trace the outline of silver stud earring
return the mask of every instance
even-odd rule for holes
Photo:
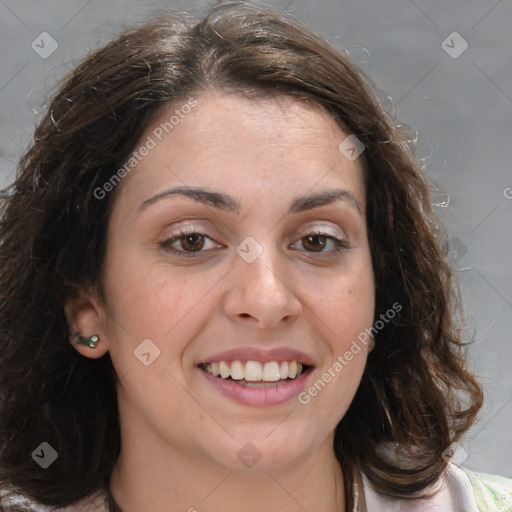
[[[92,336],[86,338],[78,336],[78,339],[77,344],[87,345],[89,347],[94,349],[99,341],[99,339],[100,339],[98,335],[90,335]]]

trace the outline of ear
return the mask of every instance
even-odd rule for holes
[[[95,293],[85,291],[81,291],[73,298],[67,300],[64,306],[64,310],[70,330],[69,340],[73,347],[81,354],[86,357],[95,359],[101,357],[107,352],[109,347],[106,335],[104,310],[101,306],[101,302]],[[79,337],[87,338],[93,335],[97,335],[100,339],[93,349],[87,345],[77,343]]]

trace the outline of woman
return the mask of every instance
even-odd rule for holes
[[[6,510],[19,510],[25,498],[27,510],[192,511],[336,511],[429,510],[460,511],[509,510],[512,485],[509,480],[472,473],[449,462],[451,452],[473,422],[482,402],[481,388],[464,364],[450,264],[439,246],[426,178],[414,162],[405,137],[381,109],[372,84],[338,50],[297,23],[271,11],[231,2],[217,7],[197,22],[167,16],[127,31],[79,65],[59,91],[35,133],[35,143],[21,161],[15,184],[4,192],[0,250],[1,268],[0,472]]]

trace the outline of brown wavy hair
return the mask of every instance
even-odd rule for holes
[[[431,185],[416,161],[414,146],[396,118],[384,110],[379,89],[342,51],[296,21],[269,8],[230,1],[212,8],[200,18],[164,14],[128,29],[105,46],[88,56],[61,84],[35,131],[33,142],[20,161],[14,183],[1,192],[0,257],[0,483],[44,505],[64,507],[98,491],[106,491],[110,510],[119,510],[108,491],[110,475],[121,448],[115,372],[109,354],[97,359],[84,358],[69,344],[69,330],[63,306],[80,288],[94,287],[101,292],[107,226],[116,191],[99,201],[94,194],[128,158],[145,127],[162,108],[209,89],[223,89],[250,96],[284,94],[311,101],[331,113],[344,131],[356,135],[366,146],[363,157],[367,205],[366,219],[376,286],[376,319],[397,301],[403,309],[379,331],[355,398],[335,432],[334,450],[342,467],[350,501],[351,483],[360,470],[380,494],[414,500],[425,495],[447,466],[442,452],[468,430],[482,403],[481,387],[465,366],[460,325],[460,300],[452,269],[437,235],[442,228],[431,206]],[[58,451],[58,459],[45,471],[32,461],[31,452],[44,440]],[[380,450],[387,445],[400,447],[406,459]]]

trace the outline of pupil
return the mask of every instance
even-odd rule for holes
[[[192,235],[187,235],[185,238],[185,242],[183,246],[185,249],[189,249],[193,251],[196,250],[201,249],[202,245],[202,243],[200,247],[197,246],[197,242],[202,240],[202,235],[196,234],[190,234]],[[190,244],[188,242],[192,241]]]
[[[317,235],[310,235],[306,237],[306,245],[309,245],[312,240],[314,241],[316,240],[317,242],[320,241],[321,246],[319,250],[313,249],[314,252],[320,252],[325,246],[325,236]],[[313,245],[315,245],[314,242]]]

